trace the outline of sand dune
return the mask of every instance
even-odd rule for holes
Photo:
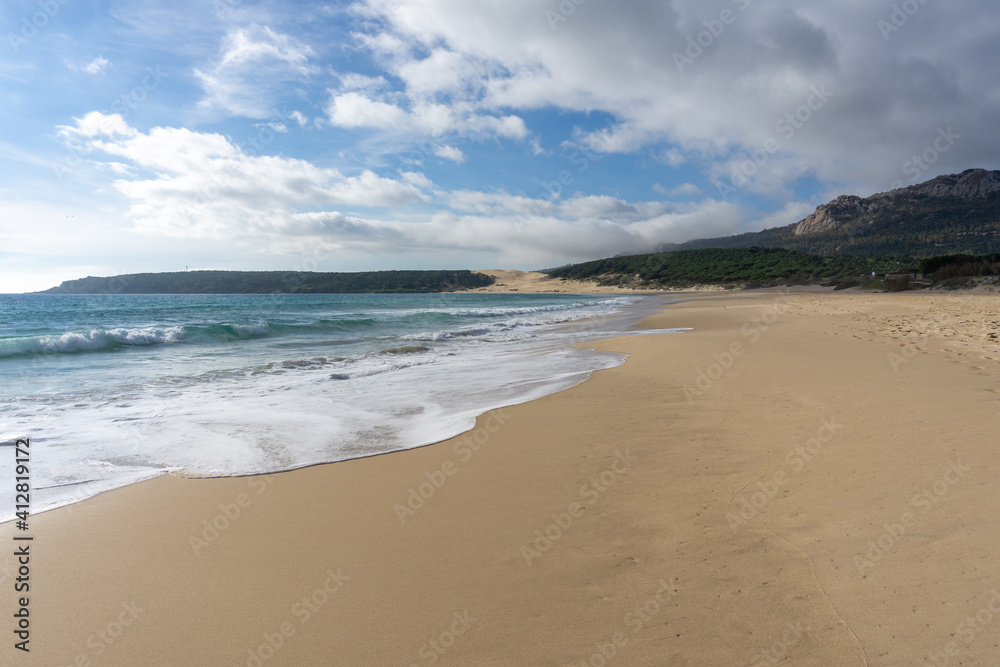
[[[484,292],[556,292],[579,293],[630,293],[638,291],[614,287],[600,286],[596,282],[586,281],[572,281],[553,278],[540,272],[530,272],[511,270],[487,269],[479,272],[495,277],[497,282],[491,286],[469,291]],[[650,290],[638,290],[639,293],[650,293]]]

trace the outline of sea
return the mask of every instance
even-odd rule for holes
[[[31,513],[79,501],[111,489],[167,473],[214,476],[269,473],[432,444],[473,428],[476,415],[572,387],[596,371],[622,364],[624,356],[573,346],[607,336],[665,333],[632,326],[664,302],[651,296],[470,293],[433,294],[213,295],[0,295],[0,522],[14,518],[15,439],[30,438]]]

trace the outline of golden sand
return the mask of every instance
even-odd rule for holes
[[[429,447],[264,477],[190,480],[168,475],[33,518],[31,654],[15,653],[9,628],[0,655],[1,664],[50,665],[755,665],[759,664],[832,665],[997,664],[1000,660],[1000,450],[997,439],[1000,299],[994,295],[787,294],[772,292],[699,296],[647,321],[650,327],[694,327],[682,334],[621,337],[594,346],[630,354],[626,363],[561,393],[484,415],[471,433]],[[12,586],[12,556],[0,556],[3,589]],[[4,524],[0,539],[11,545],[12,524]]]

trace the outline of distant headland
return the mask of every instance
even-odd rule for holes
[[[281,271],[195,271],[129,274],[109,277],[89,277],[68,281],[39,293],[52,294],[246,294],[279,293],[316,294],[329,293],[421,293],[458,291],[489,286],[496,280],[488,275],[467,270],[442,270],[416,271],[400,270],[348,273]]]

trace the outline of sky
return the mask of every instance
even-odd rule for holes
[[[864,196],[974,167],[1000,168],[1000,14],[991,0],[880,0],[367,0],[333,3],[254,0],[5,0],[0,9],[0,293],[41,290],[81,276],[195,269],[353,271],[392,269],[489,268],[535,269],[655,248],[661,244],[762,229],[795,222],[840,193]]]

